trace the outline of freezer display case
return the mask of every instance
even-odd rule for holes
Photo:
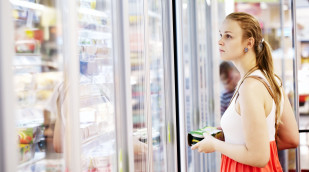
[[[63,168],[63,160],[62,155],[55,152],[53,148],[53,131],[56,118],[56,113],[48,108],[51,98],[54,93],[54,89],[59,83],[63,81],[63,59],[61,51],[61,44],[62,39],[60,29],[60,16],[59,9],[55,1],[17,0],[10,1],[12,9],[14,29],[14,36],[15,42],[14,46],[15,54],[12,59],[13,63],[12,67],[14,75],[13,79],[14,83],[15,100],[16,104],[15,114],[18,146],[16,149],[18,152],[18,171],[61,171]]]
[[[78,57],[80,68],[80,85],[79,89],[80,93],[80,108],[79,112],[80,120],[81,154],[81,171],[117,171],[116,150],[115,114],[114,110],[115,106],[114,95],[114,78],[112,46],[113,41],[112,32],[112,1],[106,0],[77,0],[78,24]]]
[[[11,0],[3,2],[10,3],[12,17],[10,21],[14,26],[14,30],[7,27],[4,31],[14,33],[14,41],[12,37],[7,43],[14,42],[14,51],[7,50],[13,57],[9,59],[13,65],[8,65],[13,72],[13,77],[4,79],[0,77],[1,82],[13,82],[13,87],[6,90],[14,90],[14,102],[9,101],[16,118],[11,118],[10,126],[4,126],[5,132],[1,131],[0,136],[4,138],[10,138],[12,143],[18,142],[17,146],[11,146],[18,154],[18,162],[17,171],[124,171],[128,169],[138,171],[176,171],[176,144],[174,122],[175,109],[170,105],[174,103],[172,98],[165,95],[170,94],[173,84],[168,82],[173,80],[166,78],[165,70],[169,67],[166,63],[172,56],[167,55],[164,45],[167,46],[163,34],[168,13],[162,9],[167,4],[172,4],[158,0],[119,1],[103,0],[71,0],[65,1],[43,0]],[[0,147],[0,169],[9,169],[3,171],[15,171],[15,162],[16,155],[1,154],[8,145]],[[16,129],[14,140],[5,134]],[[3,1],[1,1],[1,15],[0,24],[7,23],[2,20]],[[6,104],[1,101],[0,106],[1,113]],[[3,46],[4,38],[0,37],[1,48],[10,46]],[[6,122],[7,115],[0,118]],[[8,94],[5,94],[3,100],[8,99]],[[2,163],[11,165],[3,168]],[[10,64],[0,56],[0,60]],[[131,27],[129,31],[123,28]],[[171,35],[166,30],[164,34]],[[1,70],[0,75],[6,75]],[[0,88],[0,94],[5,89]],[[169,89],[165,85],[171,85]],[[6,66],[0,63],[1,67]]]
[[[168,41],[163,37],[164,32],[169,33],[163,22],[169,17],[163,7],[169,3],[159,0],[129,0],[129,6],[128,10],[129,16],[129,30],[131,69],[132,103],[133,139],[134,151],[134,171],[174,171],[175,159],[172,158],[174,142],[174,137],[168,132],[172,130],[172,120],[170,120],[172,114],[172,108],[167,101],[172,103],[173,97],[167,97],[166,94],[169,91],[166,85],[172,85],[172,80],[167,79],[166,63],[171,59],[167,51],[164,47],[168,47]],[[167,146],[171,146],[169,150]]]
[[[220,154],[214,153],[202,154],[195,150],[192,150],[187,141],[187,134],[200,128],[209,127],[214,127],[219,126],[220,113],[219,100],[219,67],[217,51],[217,38],[216,33],[218,32],[217,27],[216,10],[216,4],[205,1],[194,1],[182,0],[176,2],[176,17],[177,39],[177,50],[178,80],[179,90],[178,88],[179,101],[179,121],[180,125],[179,129],[180,135],[181,165],[182,169],[189,171],[218,171],[220,166]]]

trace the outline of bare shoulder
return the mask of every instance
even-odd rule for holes
[[[258,97],[264,96],[267,91],[263,83],[256,79],[252,78],[246,78],[240,87],[239,90],[240,95],[253,96],[257,98]]]
[[[247,114],[251,114],[248,116],[261,116],[257,114],[265,114],[266,115],[271,108],[271,106],[267,107],[264,106],[268,104],[273,105],[270,103],[271,99],[272,98],[268,95],[268,92],[263,83],[256,79],[252,78],[247,78],[242,84],[240,87],[239,92],[239,101],[237,101],[236,110],[240,114],[242,115]]]

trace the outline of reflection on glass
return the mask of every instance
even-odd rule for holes
[[[184,94],[185,100],[185,106],[184,111],[185,109],[186,125],[186,131],[191,131],[197,129],[198,126],[194,127],[192,119],[193,114],[193,108],[192,103],[193,99],[192,88],[193,87],[192,83],[191,70],[192,70],[191,65],[192,63],[190,58],[191,54],[191,48],[190,41],[191,37],[190,32],[190,21],[189,17],[190,9],[189,10],[190,6],[189,1],[186,0],[182,1],[182,13],[183,33],[182,32],[183,39],[183,43],[182,47],[183,51],[184,67],[184,76],[185,90]],[[190,171],[197,171],[199,170],[195,170],[195,167],[193,163],[193,153],[189,147],[187,150],[187,170]]]
[[[114,82],[112,44],[112,20],[111,1],[107,0],[78,0],[78,22],[79,26],[78,31],[78,48],[79,50],[77,59],[80,63],[80,109],[79,113],[80,119],[80,131],[82,144],[81,159],[82,162],[81,167],[82,171],[116,171],[116,146],[115,118],[114,109],[115,105],[114,98]]]
[[[14,88],[17,106],[16,113],[16,122],[18,134],[16,137],[18,141],[18,149],[19,161],[17,171],[45,171],[48,169],[54,171],[61,171],[64,165],[62,155],[55,152],[53,141],[55,122],[57,115],[55,107],[57,103],[52,101],[56,94],[56,89],[63,80],[63,63],[61,45],[62,39],[60,30],[61,28],[60,12],[55,1],[30,1],[11,0],[13,16],[15,30],[15,56],[13,57],[14,83]]]
[[[209,17],[211,16],[209,4],[205,1],[182,1],[182,7],[183,39],[182,44],[184,63],[184,73],[185,93],[184,91],[185,99],[186,133],[206,126],[215,126],[215,120],[219,114],[215,114],[212,103],[213,102],[212,97],[214,96],[213,79],[210,74],[211,74],[213,69],[212,62],[218,60],[218,57],[212,57],[212,47],[209,40],[211,40],[210,35],[216,33],[211,33],[211,28],[210,24],[212,19]],[[216,154],[201,154],[196,151],[191,151],[191,147],[187,146],[187,171],[218,171],[219,164],[217,164],[216,158]]]
[[[306,171],[304,170],[309,170],[309,131],[308,133],[309,127],[309,90],[308,86],[309,78],[309,33],[308,35],[309,26],[308,22],[309,20],[309,16],[307,12],[309,8],[309,2],[299,3],[299,1],[296,5],[297,30],[298,46],[298,62],[299,66],[298,71],[298,82],[299,104],[299,114],[300,112],[299,121],[299,128],[302,130],[307,130],[307,132],[300,133],[300,169]]]
[[[165,139],[166,137],[165,133],[166,129],[165,115],[164,78],[164,62],[163,58],[170,58],[163,56],[162,18],[162,7],[161,0],[148,0],[148,34],[149,42],[148,42],[150,70],[150,98],[151,106],[150,104],[152,123],[152,130],[153,162],[153,171],[161,172],[166,170],[166,143]]]
[[[165,139],[165,118],[164,101],[163,50],[162,27],[162,9],[160,0],[150,0],[146,2],[141,0],[133,1],[129,1],[130,40],[131,73],[132,94],[133,122],[133,135],[134,151],[135,171],[147,171],[148,169],[149,162],[147,153],[152,153],[152,167],[151,171],[165,171],[166,161],[166,145],[163,139]],[[148,4],[148,10],[147,14],[144,14],[144,3]],[[151,133],[152,138],[152,142],[148,143],[148,138]],[[148,22],[148,26],[145,26],[145,17],[147,17]],[[149,144],[152,144],[152,150],[148,150]],[[151,124],[148,123],[149,119],[147,118],[151,118]],[[147,128],[151,125],[151,131]],[[149,112],[147,117],[147,108]],[[147,47],[148,52],[145,51]]]
[[[147,171],[148,167],[147,165],[148,159],[147,155],[148,151],[147,141],[148,137],[147,122],[146,108],[147,104],[145,103],[146,99],[146,90],[145,75],[146,71],[145,42],[144,43],[145,37],[144,19],[143,8],[143,0],[129,0],[129,6],[128,10],[129,14],[129,38],[131,65],[131,76],[132,96],[133,134],[134,156],[134,171]]]

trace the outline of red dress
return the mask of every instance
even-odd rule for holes
[[[268,163],[265,167],[262,168],[256,167],[251,166],[240,163],[222,154],[221,165],[221,172],[282,172],[282,168],[280,163],[279,160],[277,151],[276,142],[275,141],[271,141],[270,144],[270,159]]]

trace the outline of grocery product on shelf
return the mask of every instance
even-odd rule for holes
[[[103,171],[110,172],[114,170],[113,163],[115,154],[113,146],[114,145],[114,141],[112,140],[108,141],[106,141],[106,142],[99,145],[101,146],[94,148],[90,149],[86,155],[87,156],[82,157],[84,163],[82,165],[82,170],[85,171]]]
[[[39,146],[38,144],[43,135],[43,130],[42,125],[38,124],[27,124],[29,125],[20,126],[17,131],[18,133],[19,152],[20,154],[20,162],[25,162],[31,160],[35,155],[35,148]]]
[[[35,149],[34,148],[34,144],[19,144],[20,160],[19,158],[20,162],[24,162],[29,160],[33,158],[34,156]]]

